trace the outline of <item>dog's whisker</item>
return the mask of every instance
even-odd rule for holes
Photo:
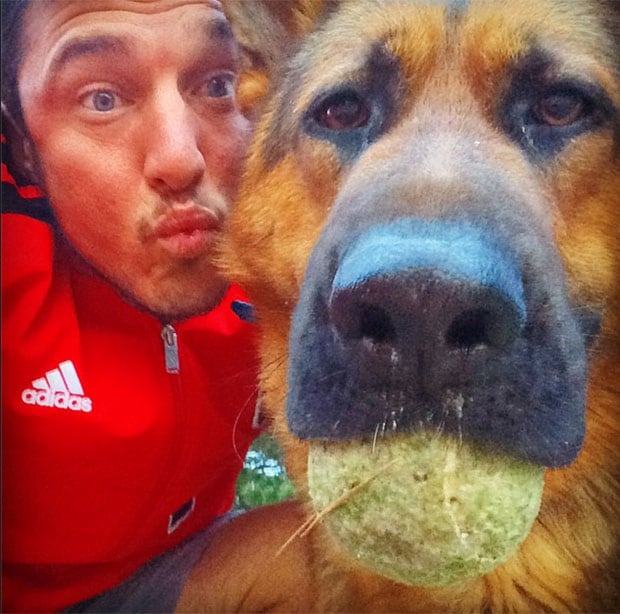
[[[376,449],[377,438],[380,426],[379,422],[376,426],[373,437],[372,444],[371,452],[374,454]]]

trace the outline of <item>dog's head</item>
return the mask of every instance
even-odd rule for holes
[[[619,125],[620,85],[612,13],[601,2],[536,0],[351,1],[225,2],[235,33],[247,52],[248,67],[240,88],[241,103],[257,115],[258,123],[239,202],[223,249],[227,271],[245,285],[254,300],[262,332],[262,393],[265,409],[285,447],[292,476],[303,489],[308,441],[367,440],[423,430],[452,434],[507,455],[559,471],[548,471],[542,513],[551,509],[590,472],[610,475],[618,457],[610,430],[617,434],[620,231]]]

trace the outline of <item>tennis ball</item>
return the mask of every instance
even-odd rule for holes
[[[315,442],[310,447],[308,470],[309,494],[317,511],[333,506],[323,519],[328,531],[345,552],[364,566],[398,582],[419,586],[446,586],[486,574],[511,556],[526,537],[538,513],[543,487],[543,467],[507,456],[490,452],[471,444],[442,436],[421,433],[384,438],[376,442]]]

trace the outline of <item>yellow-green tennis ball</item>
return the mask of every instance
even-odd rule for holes
[[[543,487],[543,468],[508,456],[491,453],[471,444],[446,437],[422,433],[381,439],[377,442],[315,443],[311,446],[308,469],[309,491],[316,510],[320,511],[339,499],[344,501],[323,518],[328,531],[345,552],[364,566],[398,582],[419,586],[446,586],[486,574],[511,556],[526,537],[538,513]]]

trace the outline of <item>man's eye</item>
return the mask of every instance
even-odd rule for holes
[[[201,95],[216,98],[228,98],[234,96],[235,84],[235,75],[232,73],[222,73],[208,78],[199,89]]]
[[[93,91],[82,97],[82,104],[89,109],[99,112],[108,112],[114,110],[119,103],[119,98],[117,94],[110,90],[99,90]]]

